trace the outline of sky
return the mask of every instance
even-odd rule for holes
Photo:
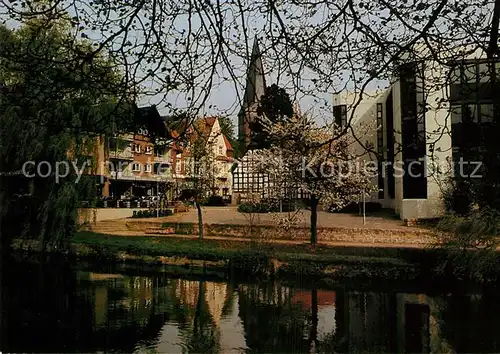
[[[228,58],[234,73],[238,77],[237,81],[233,80],[226,67],[220,66],[214,76],[215,83],[210,92],[209,98],[203,106],[199,113],[201,115],[228,115],[236,125],[237,114],[240,109],[246,76],[245,71],[248,64],[248,58],[244,59],[236,55],[230,55]],[[332,111],[332,92],[315,92],[314,96],[302,96],[292,97],[299,106],[303,112],[312,112],[319,122],[333,118]],[[148,95],[142,95],[139,100],[139,106],[156,105],[161,114],[168,114],[169,110],[166,105],[167,101],[175,107],[181,107],[186,106],[186,98],[184,93],[169,94],[165,101],[163,92],[154,96]],[[288,88],[289,94],[293,95],[292,84],[290,80],[285,77],[278,78],[278,74],[264,53],[263,58],[263,63],[266,74],[266,82],[268,86],[279,81],[280,86]],[[265,19],[261,17],[248,18],[248,41],[247,45],[250,51],[255,35],[265,29]],[[93,30],[85,28],[86,35],[92,40],[102,39],[102,34],[100,30]],[[304,70],[302,75],[294,85],[310,86],[308,71]],[[130,38],[140,40],[144,38],[144,32],[131,30],[128,34]],[[150,80],[143,83],[143,87],[150,91],[159,86]],[[175,23],[179,30],[186,29],[186,22],[181,18]],[[143,76],[150,67],[144,66],[138,71]],[[375,89],[380,83],[375,82],[367,89]],[[8,21],[9,27],[17,27],[16,22]],[[69,7],[70,17],[76,13],[75,9]],[[266,43],[261,43],[261,50],[265,49]],[[120,37],[116,37],[115,43],[120,43]],[[4,5],[3,2],[0,6],[0,11]],[[78,8],[80,12],[86,9]],[[148,21],[143,16],[141,20]],[[313,20],[311,26],[315,25]]]

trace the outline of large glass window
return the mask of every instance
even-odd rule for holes
[[[453,155],[453,159],[457,161],[462,157],[470,158],[477,155],[480,151],[484,150],[485,146],[496,141],[495,133],[491,126],[494,120],[494,109],[493,100],[495,99],[494,94],[493,78],[491,74],[492,64],[485,60],[470,60],[456,63],[451,73],[450,98],[452,106],[451,109],[451,126]],[[499,82],[500,74],[500,62],[495,62],[494,65],[496,78],[496,82]],[[460,69],[462,81],[458,83],[454,79]]]
[[[347,124],[347,106],[345,105],[336,105],[338,106],[334,106],[334,114],[335,122],[338,127],[345,127]]]
[[[404,165],[403,190],[403,198],[408,199],[414,199],[427,198],[427,179],[424,173],[411,173],[410,168],[418,168],[423,169],[424,164],[418,161],[425,156],[426,152],[425,119],[425,105],[424,94],[422,85],[417,83],[417,79],[423,77],[421,66],[415,63],[405,64],[401,69],[401,100],[402,132],[402,157]]]
[[[493,104],[481,104],[480,107],[480,121],[482,124],[485,123],[492,123],[493,121]]]

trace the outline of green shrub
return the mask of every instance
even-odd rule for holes
[[[496,210],[489,208],[473,211],[466,215],[449,214],[443,217],[437,225],[437,229],[447,233],[443,241],[443,247],[445,252],[438,267],[438,273],[442,273],[456,278],[467,279],[472,279],[482,281],[489,281],[497,279],[500,273],[500,260],[496,250],[499,243],[498,237],[500,233],[500,213]]]
[[[209,197],[208,198],[203,204],[203,205],[210,206],[225,206],[225,203],[222,197],[222,196],[213,195]]]
[[[273,204],[269,202],[261,202],[259,203],[243,203],[238,206],[238,211],[242,213],[267,213],[272,212],[279,211],[279,205],[278,208]]]
[[[447,188],[443,192],[443,200],[445,207],[447,211],[452,213],[464,216],[471,212],[474,201],[473,193],[473,189],[469,181],[461,180],[454,180],[450,179]]]
[[[445,246],[462,249],[473,248],[494,248],[498,243],[498,237],[500,233],[500,212],[490,208],[485,208],[471,212],[466,215],[449,214],[444,216],[437,225],[438,230],[446,232],[449,236],[446,238]]]

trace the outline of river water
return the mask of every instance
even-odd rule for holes
[[[181,277],[150,271],[119,271],[110,267],[69,266],[59,262],[40,263],[12,262],[3,266],[2,287],[0,352],[101,352],[170,353],[193,352],[201,353],[232,352],[379,352],[500,352],[500,304],[497,292],[442,287],[438,290],[415,284],[374,284],[359,282],[328,284],[293,281],[216,280],[205,277]]]

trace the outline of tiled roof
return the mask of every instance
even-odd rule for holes
[[[226,156],[220,155],[216,157],[216,160],[221,161],[230,162],[234,162],[235,160],[236,159]]]
[[[229,141],[225,135],[223,134],[222,134],[226,148],[227,150],[232,151],[233,151],[233,149]]]

